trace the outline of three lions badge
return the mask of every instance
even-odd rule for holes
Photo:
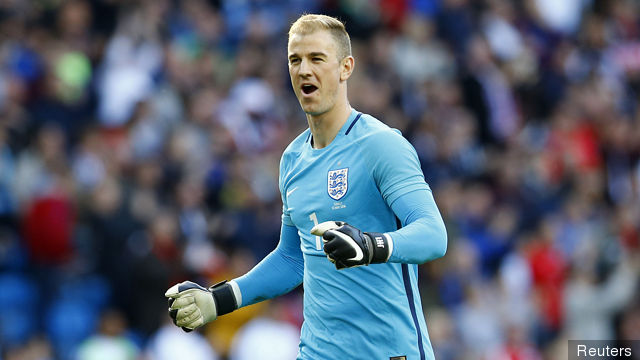
[[[344,197],[346,195],[348,188],[348,168],[342,168],[344,169],[330,170],[328,173],[328,193],[331,198],[337,201]]]

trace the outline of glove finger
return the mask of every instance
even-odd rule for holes
[[[172,310],[171,307],[175,299],[173,298],[168,298],[168,311],[169,315],[175,325],[176,321],[176,315],[178,310]]]
[[[201,316],[196,316],[195,317],[193,313],[189,318],[185,318],[183,321],[177,320],[177,326],[189,328],[187,329],[194,329],[204,324],[204,322]]]
[[[327,231],[331,229],[336,229],[343,225],[343,222],[335,221],[325,221],[325,222],[315,225],[311,230],[311,234],[318,236],[323,236],[323,234]]]
[[[202,318],[202,314],[197,307],[196,308],[185,313],[181,312],[184,310],[179,310],[177,315],[176,317],[176,321],[178,326],[184,326],[192,323],[197,320],[197,319]]]
[[[338,247],[329,253],[329,256],[335,259],[347,260],[350,259],[354,258],[356,255],[356,250],[350,247]]]
[[[338,236],[335,231],[336,230],[328,230],[322,236],[324,241],[326,242],[330,241],[334,239]]]
[[[180,284],[175,284],[166,291],[165,294],[166,297],[170,298],[178,296],[179,292],[179,288]]]
[[[195,313],[198,309],[198,308],[195,304],[191,304],[186,307],[181,309],[177,309],[176,319],[179,320],[185,319]]]
[[[335,264],[337,270],[341,270],[345,268],[348,268],[349,266],[345,264],[342,260],[337,260],[336,259]]]
[[[340,246],[340,242],[338,237],[336,236],[338,235],[333,232],[335,231],[329,230],[331,231],[327,231],[323,237],[324,244],[323,248],[326,253],[329,253],[333,251],[338,247]]]
[[[180,324],[179,326],[192,330],[193,330],[203,325],[204,325],[204,321],[202,317],[198,317],[198,318],[191,322],[192,323],[188,323]]]
[[[348,268],[355,268],[360,267],[365,265],[363,264],[351,263],[348,261],[337,260],[336,263],[336,269],[339,270],[340,270]]]
[[[195,298],[192,294],[188,294],[172,299],[174,300],[172,304],[170,305],[170,309],[180,309],[195,303]]]
[[[177,309],[171,309],[172,304],[176,300],[173,298],[168,298],[169,314],[170,318],[171,318],[174,325],[178,326],[176,318],[179,310]],[[181,327],[182,330],[187,333],[188,333],[194,330],[185,327]]]
[[[333,241],[329,241],[331,242],[326,242],[323,247],[324,252],[328,255],[335,251],[337,247],[337,242]]]
[[[176,320],[176,318],[178,310],[169,310],[169,315],[172,320],[172,322],[175,324],[173,325],[177,325]]]
[[[331,263],[335,264],[335,260],[328,255],[327,254],[327,258]]]
[[[179,297],[186,292],[190,290],[202,290],[206,291],[207,289],[203,287],[198,284],[191,281],[185,281],[174,285],[165,292],[165,296],[171,298]]]

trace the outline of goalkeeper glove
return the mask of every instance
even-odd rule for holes
[[[335,265],[338,270],[346,268],[386,262],[389,258],[393,249],[393,244],[392,240],[388,235],[381,233],[364,232],[342,221],[327,221],[314,226],[311,231],[312,235],[322,236],[324,243],[324,251],[327,255],[328,259]]]
[[[231,312],[237,309],[238,307],[234,290],[230,283],[224,281],[216,284],[207,289],[191,281],[186,281],[173,286],[166,291],[165,295],[168,299],[169,307],[169,314],[175,324],[188,332],[216,319],[217,317]]]

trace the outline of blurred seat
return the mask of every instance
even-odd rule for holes
[[[33,335],[37,327],[37,316],[38,294],[37,288],[31,279],[25,274],[12,272],[0,274],[0,309],[0,343],[11,344],[16,344],[24,342]]]
[[[75,299],[67,296],[65,299],[56,299],[49,307],[45,319],[45,325],[46,331],[50,339],[59,358],[68,359],[72,358],[73,352],[81,342],[93,333],[95,329],[98,317],[98,310],[86,301],[82,299]]]
[[[103,277],[96,274],[62,283],[58,290],[58,297],[62,300],[79,301],[83,301],[87,304],[92,307],[98,312],[104,309],[110,301],[111,295],[111,289],[108,283]]]

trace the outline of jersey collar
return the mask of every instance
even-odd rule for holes
[[[313,136],[309,129],[309,135],[307,141],[308,146],[315,152],[321,152],[333,146],[338,140],[340,138],[346,135],[350,131],[352,127],[362,114],[355,110],[356,109],[351,108],[350,115],[336,135],[332,142],[325,147],[321,149],[317,149],[313,148],[312,144]]]

